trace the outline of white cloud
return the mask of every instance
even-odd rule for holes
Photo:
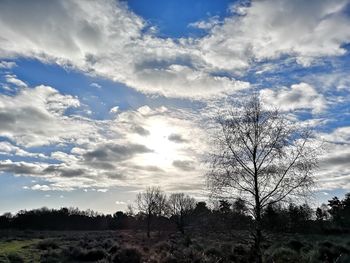
[[[64,115],[66,108],[81,105],[76,98],[62,94],[50,87],[40,86],[32,89],[26,87],[13,96],[0,95],[0,116],[2,120],[1,135],[11,139],[12,143],[5,141],[0,142],[0,152],[7,160],[0,161],[0,171],[9,174],[39,178],[25,188],[38,191],[71,191],[77,189],[94,189],[99,192],[105,192],[109,189],[118,186],[126,186],[140,189],[147,185],[157,184],[167,191],[189,191],[199,194],[205,186],[203,175],[206,169],[201,163],[203,153],[208,151],[206,134],[209,126],[203,127],[202,118],[195,110],[184,110],[162,107],[155,108],[145,105],[135,110],[121,111],[110,120],[103,121]],[[323,189],[347,188],[350,174],[348,165],[350,153],[348,149],[350,134],[350,127],[341,127],[328,134],[321,134],[322,138],[331,145],[326,154],[322,155],[320,169],[317,173],[318,182]],[[305,84],[299,84],[274,95],[274,101],[291,106],[294,92],[300,88],[312,89]],[[33,145],[40,145],[45,152],[45,145],[51,143],[51,147],[56,147],[68,142],[73,149],[64,151],[56,149],[45,155],[40,153],[32,153],[29,148]],[[296,100],[294,107],[306,107],[305,98]],[[34,104],[28,104],[29,97],[35,100]],[[35,158],[36,161],[27,161],[26,157]],[[311,106],[313,101],[306,100]],[[31,114],[28,122],[28,110]],[[10,119],[17,125],[11,125]]]
[[[319,169],[316,174],[319,187],[324,190],[330,190],[339,189],[350,190],[350,165],[349,167],[350,159],[350,126],[344,126],[335,129],[329,133],[319,133],[319,137],[324,143],[324,151],[320,153]]]
[[[207,30],[212,28],[217,25],[220,24],[220,21],[218,16],[214,16],[212,17],[211,17],[207,20],[203,20],[192,23],[189,24],[189,27],[193,27],[195,28]]]
[[[9,61],[0,61],[0,69],[10,69],[16,66],[17,66],[15,62]]]
[[[125,84],[145,93],[159,93],[166,96],[204,98],[211,96],[220,96],[222,92],[233,92],[237,89],[246,88],[248,83],[238,82],[232,78],[215,76],[209,71],[202,71],[202,60],[196,46],[192,45],[190,40],[181,40],[181,42],[170,39],[163,39],[155,37],[152,30],[144,32],[148,25],[145,21],[128,10],[124,3],[110,0],[92,2],[88,1],[55,1],[26,3],[4,2],[0,3],[0,28],[2,35],[0,42],[0,57],[13,57],[18,56],[38,58],[43,61],[54,62],[64,66],[71,66],[92,74],[97,74]]]
[[[99,89],[103,87],[99,84],[97,83],[95,83],[94,82],[89,85],[92,87],[94,87]]]
[[[317,0],[303,1],[273,0],[253,1],[250,7],[235,6],[231,8],[235,14],[219,22],[214,18],[205,22],[198,22],[195,26],[207,29],[207,36],[198,39],[188,38],[173,39],[157,37],[149,24],[127,8],[124,2],[110,0],[100,1],[32,1],[28,2],[0,1],[0,58],[27,57],[78,69],[92,75],[99,75],[125,84],[145,93],[160,94],[170,97],[182,97],[194,99],[212,99],[250,87],[248,82],[238,80],[236,75],[243,74],[257,61],[263,63],[260,73],[274,70],[274,60],[285,56],[294,59],[303,66],[308,66],[323,57],[344,55],[345,50],[342,45],[350,41],[349,18],[343,12],[348,1]],[[47,182],[39,184],[35,183],[31,188],[38,190],[106,189],[119,185],[142,187],[149,184],[159,184],[167,189],[183,188],[198,189],[202,182],[202,170],[199,164],[200,155],[206,148],[204,132],[198,121],[198,113],[190,110],[177,110],[163,107],[153,108],[146,106],[136,109],[122,112],[115,107],[111,109],[114,119],[101,121],[65,114],[67,109],[80,107],[80,101],[72,96],[62,94],[53,88],[45,86],[29,88],[14,75],[5,76],[8,82],[20,87],[19,93],[13,96],[0,95],[0,134],[14,143],[0,143],[1,153],[9,158],[13,155],[40,158],[40,162],[30,162],[7,160],[0,162],[0,171],[20,175],[38,177]],[[284,110],[301,109],[310,109],[315,113],[321,113],[327,106],[325,99],[313,85],[302,82],[279,90],[265,89],[260,94],[267,104],[277,106]],[[72,146],[71,151],[54,150],[44,157],[30,152],[30,146]],[[10,62],[0,61],[0,68],[10,69],[16,65]],[[347,88],[348,81],[336,86],[339,90]],[[346,166],[342,166],[344,172],[342,178],[347,176]],[[332,185],[338,187],[343,178]],[[343,141],[347,141],[347,135],[342,134]],[[90,83],[98,89],[99,83]],[[47,162],[46,158],[51,158],[54,162]],[[327,163],[335,163],[330,158]]]
[[[5,141],[1,141],[0,144],[0,154],[7,155],[15,156],[28,157],[43,158],[43,159],[47,158],[47,156],[41,153],[31,153],[24,150],[19,147],[14,145],[9,142]]]
[[[9,174],[39,178],[41,183],[34,182],[27,189],[46,191],[70,191],[76,189],[94,189],[99,192],[105,192],[110,188],[117,186],[132,186],[138,188],[142,188],[146,185],[157,183],[166,189],[180,187],[184,184],[196,188],[202,179],[201,169],[193,169],[189,167],[199,165],[199,156],[204,146],[203,141],[203,132],[198,125],[192,125],[195,120],[194,113],[162,107],[152,108],[146,105],[135,110],[120,112],[112,119],[103,121],[79,117],[75,115],[65,115],[65,110],[71,107],[77,107],[81,104],[78,99],[67,95],[63,95],[53,88],[45,86],[40,86],[33,88],[23,88],[14,96],[0,95],[0,116],[2,123],[0,130],[0,135],[10,139],[13,143],[5,141],[0,142],[0,154],[8,160],[0,161],[0,171]],[[30,152],[31,146],[39,146],[46,154]],[[60,146],[73,147],[69,150],[60,150]],[[30,161],[26,157],[36,158]],[[191,176],[191,182],[188,182],[188,176]]]
[[[4,76],[6,77],[5,78],[7,82],[16,86],[21,87],[27,87],[27,84],[21,80],[19,79],[18,79],[16,75],[12,75],[8,74]]]
[[[284,87],[277,90],[265,89],[260,91],[260,96],[264,104],[274,106],[282,110],[286,111],[300,109],[311,109],[313,113],[319,113],[326,109],[326,101],[322,95],[317,92],[315,88],[306,83],[300,83],[298,84],[294,84],[289,88]]]
[[[15,140],[19,145],[32,146],[44,145],[52,143],[73,142],[80,139],[82,133],[91,134],[96,130],[92,123],[82,118],[76,117],[69,118],[63,114],[68,108],[80,106],[79,101],[73,96],[60,94],[57,90],[47,86],[38,86],[34,88],[24,88],[15,96],[0,95],[0,119],[2,124],[0,128],[0,135]]]
[[[346,50],[341,45],[350,41],[350,32],[348,28],[350,24],[350,18],[343,12],[348,2],[344,0],[339,1],[327,0],[294,1],[284,0],[271,0],[267,1],[252,1],[250,7],[244,7],[243,15],[234,16],[226,18],[223,24],[214,27],[208,36],[202,39],[200,45],[205,61],[218,69],[235,70],[248,68],[250,61],[261,61],[278,58],[285,54],[296,58],[297,62],[305,66],[309,65],[318,58],[326,56],[337,56],[345,54]]]
[[[125,84],[145,93],[161,94],[166,96],[205,99],[230,94],[249,87],[249,83],[237,80],[233,75],[242,73],[256,61],[272,60],[285,55],[295,58],[298,63],[307,66],[325,56],[340,56],[346,52],[342,45],[350,41],[349,18],[343,11],[348,1],[342,0],[337,1],[329,0],[292,1],[286,0],[253,1],[250,7],[233,6],[234,13],[219,23],[215,17],[211,18],[206,22],[199,22],[195,25],[204,28],[211,28],[205,37],[197,39],[189,38],[174,39],[157,37],[149,24],[129,10],[123,2],[109,0],[99,1],[74,1],[67,0],[24,3],[18,3],[14,1],[0,2],[0,28],[2,35],[0,42],[0,57],[10,58],[15,56],[34,57],[46,62],[54,62],[64,66],[71,66],[92,74],[100,75]]]
[[[43,185],[37,184],[33,186],[30,188],[33,190],[45,191],[48,191],[53,190],[47,185]]]
[[[110,110],[110,113],[117,113],[119,110],[119,106],[114,106],[116,107],[112,107]]]

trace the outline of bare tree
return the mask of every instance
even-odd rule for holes
[[[263,209],[269,205],[280,202],[289,197],[296,196],[305,192],[313,184],[312,169],[316,166],[317,157],[310,131],[289,120],[277,110],[264,109],[258,97],[254,95],[248,100],[244,102],[240,108],[232,109],[217,117],[216,121],[218,129],[214,137],[214,153],[210,155],[211,170],[208,174],[208,182],[212,193],[220,196],[227,195],[231,197],[243,197],[255,221],[254,239],[258,262],[262,261],[261,245],[262,231],[261,217]]]
[[[176,221],[177,226],[181,233],[184,233],[185,219],[185,218],[189,213],[191,211],[195,208],[195,203],[196,205],[195,199],[183,193],[174,193],[172,194],[171,194],[168,201],[169,207],[169,211],[171,215]]]
[[[147,228],[147,237],[150,237],[151,224],[153,217],[158,216],[160,216],[165,212],[166,208],[166,195],[161,191],[159,187],[148,187],[145,191],[138,194],[137,196],[137,200],[136,200],[139,211],[145,215],[146,216]]]

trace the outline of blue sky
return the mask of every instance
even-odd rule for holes
[[[111,213],[123,209],[133,201],[137,192],[150,185],[160,185],[166,192],[185,191],[199,199],[206,199],[205,181],[201,155],[208,151],[205,118],[229,100],[257,91],[261,99],[268,106],[278,107],[282,112],[314,127],[318,139],[325,142],[326,147],[320,158],[319,169],[315,172],[318,188],[312,203],[317,204],[324,202],[333,195],[341,196],[350,190],[350,110],[349,106],[350,96],[350,2],[345,0],[336,1],[324,0],[298,1],[279,0],[255,1],[226,1],[194,0],[144,1],[140,0],[120,1],[108,0],[92,2],[80,1],[38,1],[29,2],[17,1],[1,1],[0,6],[0,117],[2,122],[0,134],[0,213],[47,206],[52,207],[71,206]]]

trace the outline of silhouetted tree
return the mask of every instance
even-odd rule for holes
[[[163,215],[161,214],[165,212],[166,206],[166,195],[161,191],[159,187],[148,187],[145,191],[138,194],[137,197],[137,204],[139,211],[145,215],[146,216],[147,230],[147,237],[150,237],[151,224],[152,220],[153,217]]]
[[[258,262],[262,262],[261,242],[262,238],[262,211],[266,206],[285,200],[288,196],[304,193],[313,183],[311,172],[316,164],[317,154],[311,139],[311,134],[308,130],[300,128],[297,124],[292,122],[275,110],[263,109],[259,99],[256,95],[243,103],[240,108],[232,109],[218,116],[216,120],[218,131],[213,137],[214,153],[210,155],[211,170],[208,174],[208,181],[212,193],[219,196],[227,195],[232,196],[244,197],[255,220],[255,248]]]
[[[307,225],[308,221],[311,219],[313,211],[312,210],[307,204],[305,204],[298,206],[294,204],[290,203],[288,209],[289,227],[289,231],[292,232],[305,232]]]
[[[178,228],[181,233],[184,233],[185,222],[186,218],[195,207],[195,199],[183,193],[174,193],[169,196],[168,204],[169,202],[169,211],[171,216],[175,221]]]
[[[206,202],[202,201],[198,202],[197,202],[195,207],[192,213],[193,219],[194,224],[195,222],[195,226],[199,227],[208,226],[209,216],[211,213],[210,209],[207,206]]]
[[[347,193],[342,201],[343,213],[344,221],[344,225],[349,228],[350,228],[350,193]]]
[[[238,198],[234,201],[233,206],[233,211],[237,214],[241,215],[245,215],[248,210],[246,203],[242,198]]]
[[[328,212],[329,212],[332,217],[332,221],[336,224],[341,225],[342,213],[342,204],[341,200],[338,199],[338,197],[335,197],[328,201],[328,205],[330,208]]]
[[[231,208],[232,204],[230,203],[226,200],[219,200],[219,210],[221,214],[229,214],[231,211],[232,213]]]

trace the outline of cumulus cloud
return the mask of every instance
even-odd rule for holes
[[[324,151],[320,155],[319,167],[316,176],[320,189],[327,190],[342,189],[346,190],[350,189],[350,147],[349,149],[350,141],[350,126],[344,126],[336,128],[329,133],[319,133],[318,135],[320,139],[324,142]]]
[[[207,20],[203,20],[192,23],[189,24],[189,27],[192,27],[205,30],[208,30],[212,28],[216,25],[220,24],[220,21],[218,16],[214,16],[212,17],[211,17]]]
[[[43,158],[47,158],[47,156],[41,153],[32,153],[25,150],[6,141],[1,141],[0,144],[0,154],[4,155],[17,156],[26,157]]]
[[[209,30],[206,36],[199,38],[164,39],[156,36],[151,25],[128,9],[125,2],[108,0],[100,1],[37,1],[29,3],[20,3],[13,1],[1,1],[0,6],[0,28],[2,35],[0,42],[0,57],[10,58],[16,56],[31,57],[65,66],[73,67],[91,74],[97,74],[125,84],[141,92],[161,94],[165,96],[204,99],[230,94],[250,87],[248,82],[236,78],[257,61],[262,62],[279,58],[286,55],[293,58],[301,65],[308,66],[323,57],[344,55],[346,51],[343,45],[350,41],[350,19],[345,10],[348,0],[335,1],[329,0],[292,1],[284,0],[252,1],[250,6],[232,6],[233,13],[220,22],[214,17],[190,25]]]
[[[69,95],[64,95],[53,88],[45,86],[38,87],[21,89],[14,95],[0,95],[0,117],[2,121],[0,133],[6,140],[0,142],[0,154],[4,160],[0,160],[0,172],[14,175],[38,178],[41,183],[35,182],[25,188],[40,191],[70,191],[76,189],[100,189],[97,191],[105,191],[112,187],[123,186],[143,187],[152,183],[157,182],[166,189],[176,182],[187,183],[189,174],[193,177],[189,184],[197,185],[202,173],[189,167],[199,164],[200,149],[203,149],[203,132],[199,127],[193,128],[193,116],[190,112],[162,107],[154,108],[145,105],[137,109],[120,112],[111,119],[102,121],[66,114],[66,109],[80,107],[81,103],[78,99]],[[175,160],[184,160],[189,154],[194,158],[190,163]],[[168,138],[178,142],[190,137],[195,137],[186,143],[175,143]],[[40,147],[39,153],[30,151],[33,146]]]
[[[5,75],[6,82],[7,82],[16,86],[21,87],[27,87],[27,84],[21,80],[16,77],[18,76],[14,75],[6,74],[8,75]]]
[[[173,161],[173,166],[174,166],[184,171],[190,171],[195,169],[194,164],[192,161],[174,160],[176,161]]]
[[[183,143],[187,142],[187,140],[183,138],[180,134],[170,134],[168,137],[169,140],[176,143]]]
[[[110,110],[110,113],[117,113],[119,109],[119,106],[114,106],[116,107],[112,107]]]
[[[215,17],[191,25],[207,30],[203,38],[158,38],[151,25],[128,9],[125,2],[109,0],[99,1],[36,1],[0,1],[0,57],[6,59],[0,62],[0,69],[10,69],[16,65],[6,60],[19,57],[34,58],[47,63],[56,63],[64,67],[78,69],[90,75],[98,75],[122,83],[147,94],[159,94],[170,97],[212,100],[249,88],[251,84],[239,78],[251,70],[256,62],[262,63],[258,73],[275,71],[274,60],[287,57],[305,67],[309,66],[325,57],[342,55],[346,52],[344,45],[350,41],[349,18],[345,11],[348,1],[317,0],[303,1],[274,0],[252,1],[249,6],[235,5],[231,7],[232,14],[220,22]],[[146,105],[135,110],[122,111],[116,107],[111,108],[112,120],[96,120],[75,115],[67,115],[68,109],[73,110],[81,107],[81,102],[75,97],[61,93],[52,87],[40,86],[32,88],[12,74],[6,72],[5,81],[19,88],[14,96],[0,95],[0,135],[10,141],[0,143],[0,153],[8,159],[0,161],[0,170],[5,173],[37,177],[46,182],[27,187],[39,190],[107,189],[116,185],[141,186],[158,183],[165,188],[172,189],[185,186],[189,189],[201,186],[202,171],[199,167],[200,152],[205,152],[204,130],[198,125],[198,112],[161,107],[157,108]],[[265,103],[285,110],[306,109],[315,113],[322,113],[328,105],[318,86],[306,81],[279,89],[263,89],[260,94]],[[348,174],[345,164],[348,155],[344,148],[337,148],[342,154],[341,158],[334,152],[323,162],[331,167],[342,167],[342,175],[334,181],[332,187],[342,185]],[[348,138],[345,129],[333,132],[340,135],[341,142],[348,143]],[[49,153],[41,155],[31,152],[31,147],[43,147]],[[336,87],[340,90],[347,89],[348,81],[337,82]],[[11,159],[15,155],[19,157],[36,158],[35,162]],[[94,87],[99,88],[99,83],[90,83]]]
[[[236,6],[235,10],[241,10],[236,15],[226,18],[223,24],[216,26],[211,30],[209,35],[202,39],[200,45],[206,62],[220,69],[243,69],[248,68],[251,60],[260,61],[279,58],[283,55],[293,56],[300,65],[308,66],[320,57],[329,56],[337,56],[345,54],[344,43],[348,43],[350,39],[350,33],[348,29],[350,23],[350,19],[345,11],[348,1],[316,0],[306,1],[270,0],[268,1],[252,1],[250,6],[246,7]]]
[[[16,63],[11,61],[0,61],[0,69],[10,69],[16,66]]]
[[[89,85],[92,87],[94,87],[99,89],[103,87],[99,84],[97,83],[95,83],[94,82]]]
[[[30,146],[36,146],[54,143],[58,143],[79,140],[83,133],[93,134],[96,130],[90,122],[78,117],[69,118],[63,114],[69,108],[74,108],[79,107],[80,103],[76,98],[70,95],[63,95],[53,88],[46,86],[36,86],[38,87],[21,89],[15,97],[4,95],[0,95],[0,119],[2,124],[0,128],[0,135],[4,136],[16,141],[19,145]]]
[[[134,144],[124,145],[112,144],[108,143],[108,144],[99,145],[91,151],[84,153],[84,157],[87,162],[95,162],[95,161],[99,162],[110,161],[120,161],[126,159],[128,159],[137,154],[148,153],[153,151],[140,144]]]
[[[300,83],[298,84],[293,84],[288,88],[284,87],[277,90],[265,89],[260,91],[260,96],[264,104],[274,106],[282,110],[286,111],[298,109],[311,109],[313,113],[319,113],[327,108],[326,101],[322,94],[318,93],[316,89],[310,85],[306,83]]]
[[[248,88],[248,83],[238,81],[232,77],[225,77],[216,75],[212,72],[203,70],[203,61],[200,53],[190,39],[184,39],[180,41],[159,38],[154,35],[152,30],[147,30],[148,24],[141,18],[130,11],[123,2],[109,0],[94,2],[65,0],[67,1],[36,1],[32,3],[16,3],[12,1],[5,1],[0,3],[0,28],[2,35],[0,42],[0,57],[10,57],[19,56],[36,58],[46,62],[53,62],[63,66],[71,66],[92,74],[97,74],[121,82],[142,92],[162,94],[166,96],[199,98],[206,98],[210,96],[218,96],[222,93],[231,93],[239,89]]]

